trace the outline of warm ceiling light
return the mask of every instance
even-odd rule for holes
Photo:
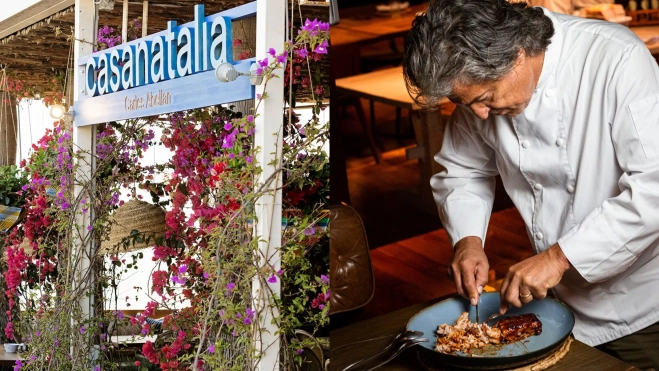
[[[51,106],[49,113],[52,118],[56,119],[60,119],[64,116],[65,110],[64,106],[57,104],[55,104]]]

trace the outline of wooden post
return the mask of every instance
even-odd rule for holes
[[[148,35],[147,31],[148,27],[148,22],[149,4],[148,0],[144,0],[143,2],[143,6],[142,27],[142,37],[146,37]]]
[[[262,148],[257,159],[263,170],[257,182],[257,188],[274,174],[274,180],[267,189],[268,193],[261,197],[256,204],[256,211],[258,219],[256,235],[260,238],[259,247],[262,259],[261,264],[270,264],[277,272],[280,268],[281,226],[282,204],[281,188],[282,184],[281,173],[276,170],[281,166],[283,135],[282,119],[283,115],[282,109],[284,100],[283,69],[275,72],[281,77],[270,80],[267,87],[267,98],[262,101],[257,112],[255,139],[254,146]],[[280,296],[281,287],[279,279],[276,283],[261,282],[257,277],[253,284],[254,308],[259,315],[259,321],[255,321],[256,334],[262,334],[256,341],[257,350],[262,351],[262,356],[256,361],[255,370],[264,371],[279,371],[280,342],[276,324],[271,322],[280,314],[275,306],[270,306],[270,291],[262,285],[268,285],[274,295]],[[269,56],[266,51],[271,47],[282,53],[285,40],[285,16],[286,0],[257,0],[256,60],[261,60]],[[264,94],[264,84],[256,87],[256,94]]]
[[[88,238],[90,233],[87,229],[93,222],[91,213],[84,214],[80,213],[77,219],[76,231],[74,231],[74,236],[82,236],[74,241],[73,252],[75,261],[78,262],[74,283],[77,286],[87,286],[89,290],[88,295],[81,295],[80,304],[83,313],[90,317],[94,316],[93,282],[81,282],[82,278],[87,276],[89,280],[93,280],[94,274],[87,274],[91,267],[91,257],[94,250],[93,242]],[[74,60],[78,61],[81,56],[93,53],[93,43],[95,43],[96,30],[94,21],[97,17],[94,0],[75,0],[75,33]],[[95,126],[75,127],[75,117],[74,119],[73,142],[75,148],[79,148],[83,153],[94,154],[94,148]],[[75,182],[74,194],[76,198],[85,191],[78,184],[91,178],[94,167],[92,155],[87,155],[84,159],[78,160],[76,178],[81,180]],[[81,95],[85,94],[84,69],[74,62],[74,87],[73,94],[74,102]],[[93,350],[90,356],[94,356]]]
[[[128,9],[129,1],[127,0],[123,0],[123,4],[122,23],[122,43],[126,43],[127,41],[128,20]]]

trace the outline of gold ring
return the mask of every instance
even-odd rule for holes
[[[519,296],[521,298],[527,298],[532,296],[532,295],[531,293],[526,295],[522,295],[521,292]]]

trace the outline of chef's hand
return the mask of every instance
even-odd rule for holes
[[[507,274],[502,283],[500,291],[501,296],[500,313],[504,314],[507,310],[510,304],[516,307],[520,307],[534,299],[539,300],[545,298],[548,290],[557,285],[560,281],[563,275],[570,267],[570,263],[562,251],[558,244],[554,244],[548,249],[534,256],[524,260],[510,267]]]
[[[472,305],[476,305],[480,294],[483,288],[488,281],[488,276],[489,264],[486,256],[483,250],[481,238],[470,236],[464,238],[457,242],[454,248],[454,256],[448,269],[448,273],[454,280],[458,294],[471,301]]]

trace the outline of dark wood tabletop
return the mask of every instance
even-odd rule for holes
[[[439,301],[439,298],[429,302],[419,304],[341,328],[331,332],[331,370],[341,371],[350,364],[374,354],[378,352],[389,344],[397,334],[403,332],[409,319],[421,310]],[[556,364],[546,369],[548,371],[640,371],[639,369],[623,362],[577,340],[571,343],[569,352]],[[412,347],[388,364],[378,370],[402,371],[423,370],[417,358],[417,351]]]

